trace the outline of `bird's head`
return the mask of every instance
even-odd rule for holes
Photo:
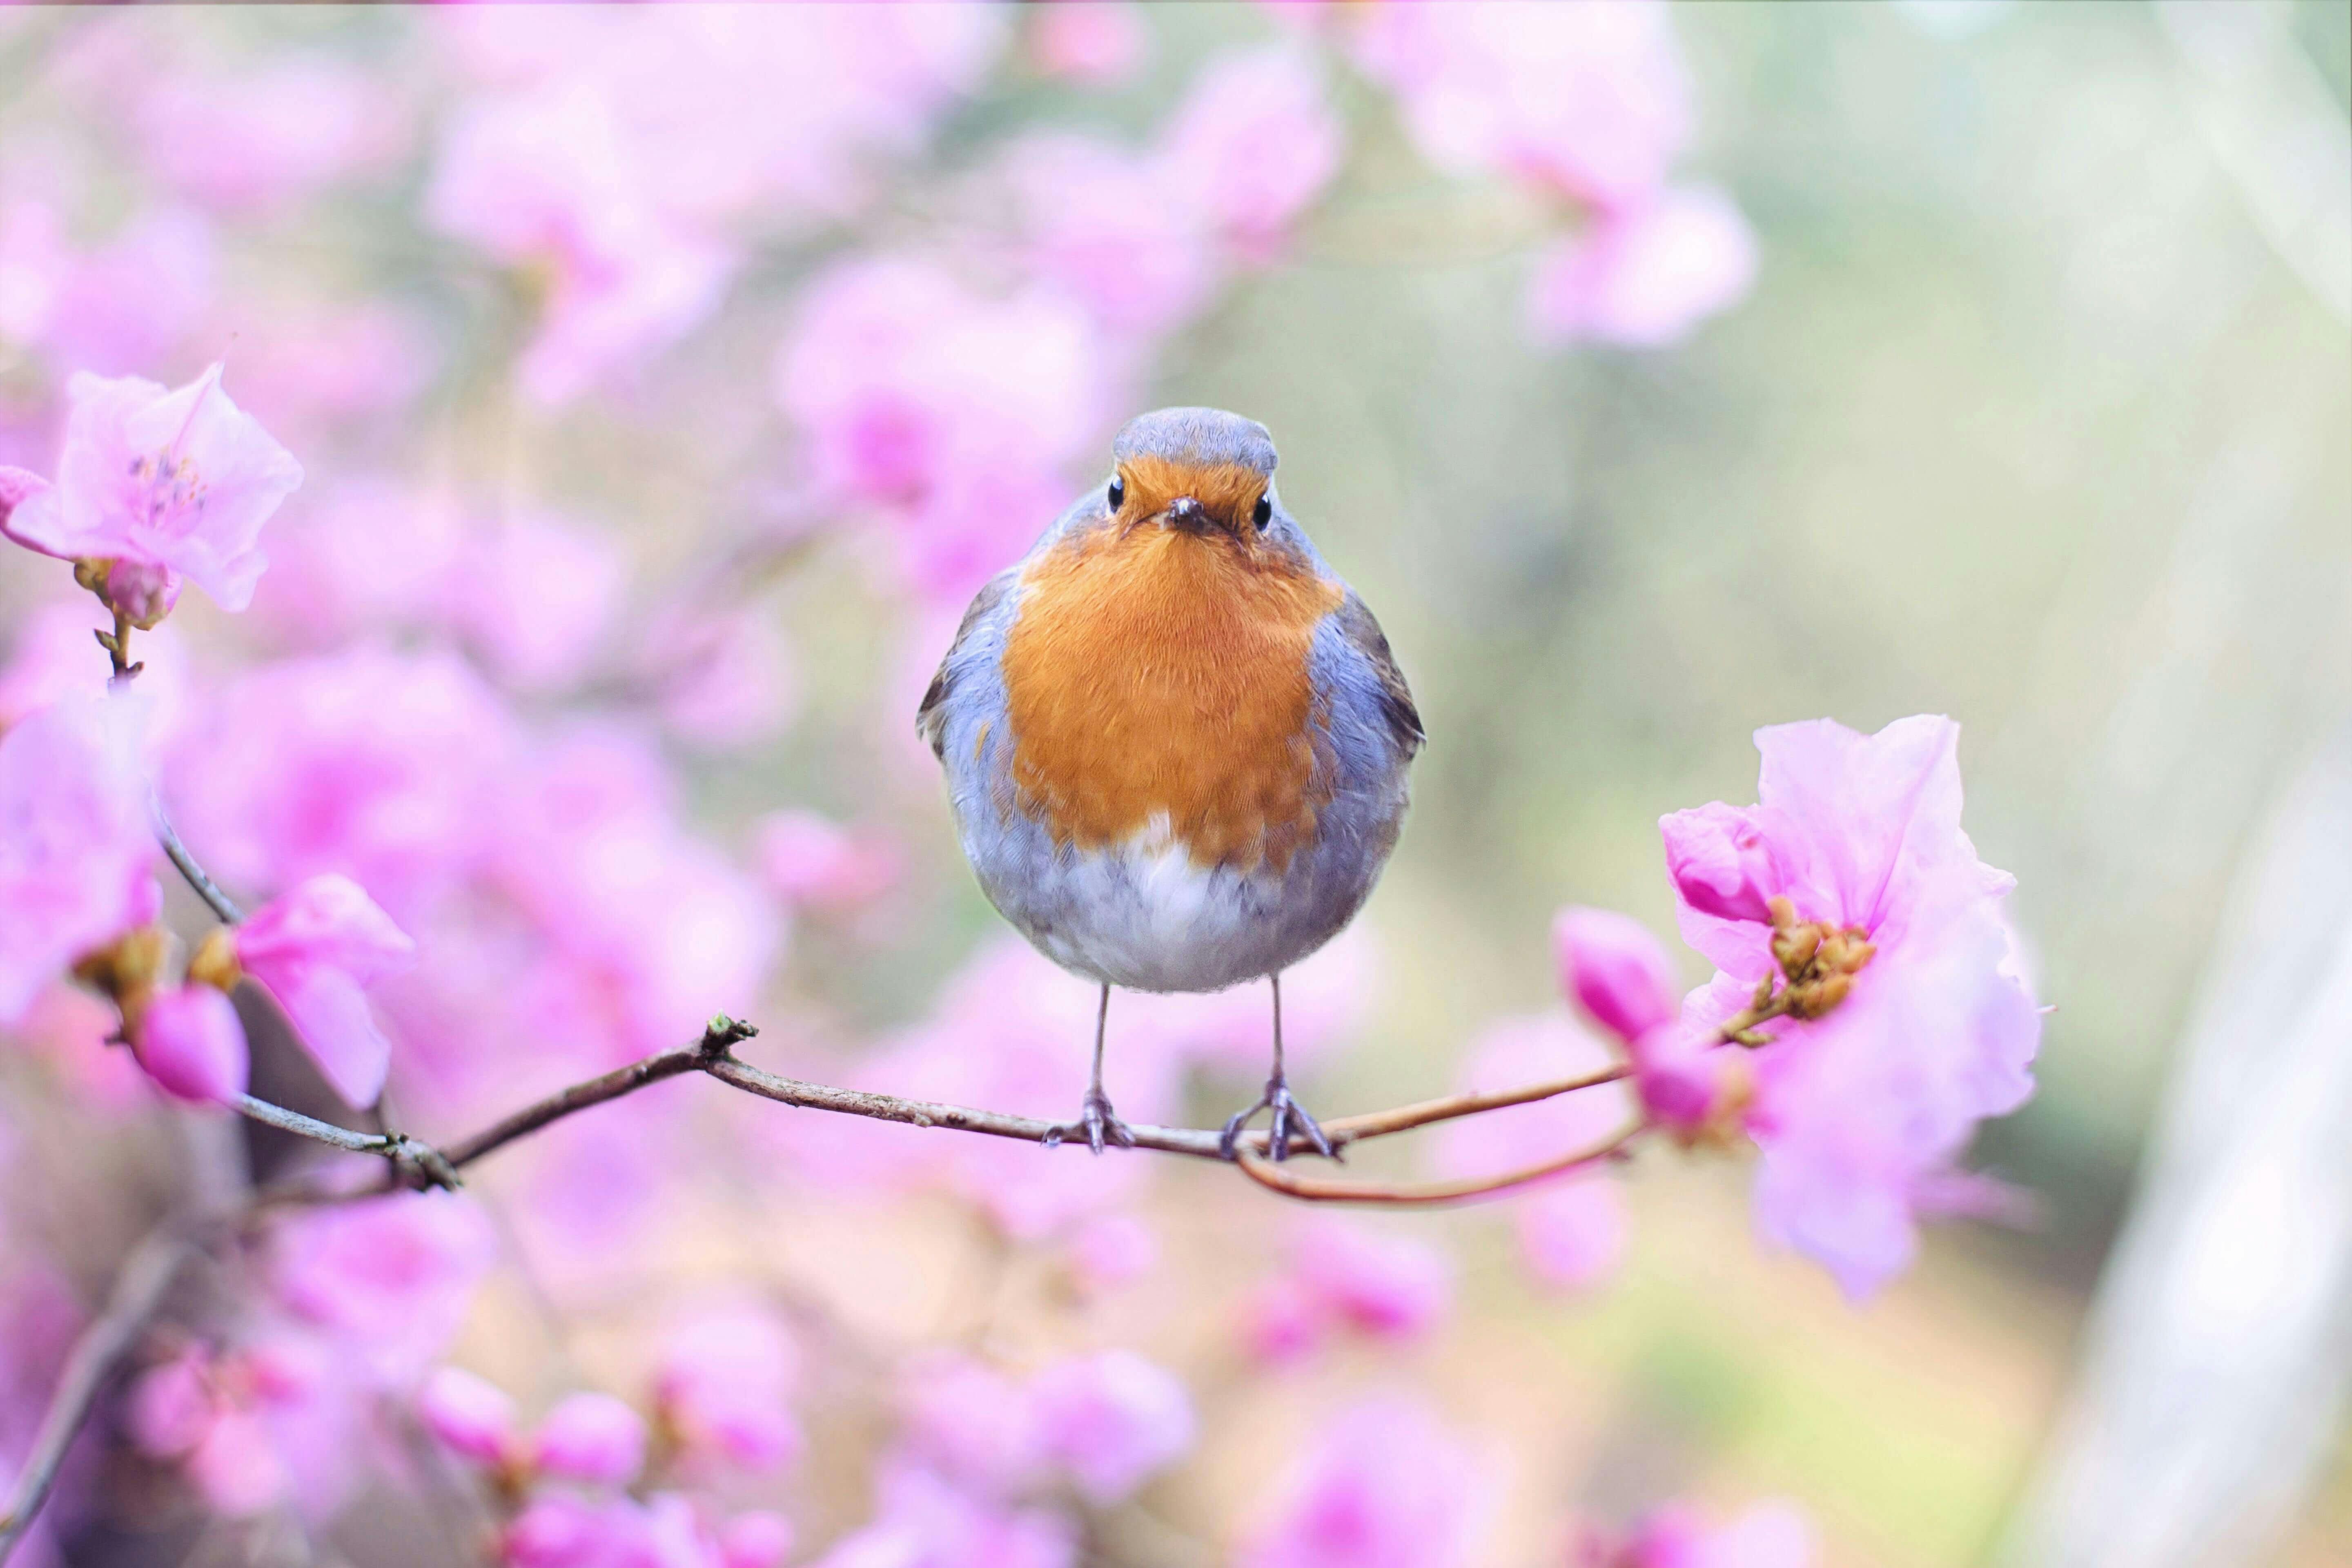
[[[1153,411],[1128,422],[1114,441],[1115,471],[1103,500],[1110,521],[1120,529],[1162,528],[1236,545],[1252,556],[1275,547],[1295,553],[1297,546],[1286,535],[1297,531],[1271,489],[1277,453],[1265,426],[1234,414],[1210,408],[1181,407]]]

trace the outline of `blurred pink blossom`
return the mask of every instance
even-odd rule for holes
[[[309,196],[339,180],[383,167],[402,151],[408,129],[405,110],[383,86],[383,79],[327,55],[287,51],[250,69],[236,69],[199,58],[147,83],[136,99],[133,121],[149,172],[184,195],[218,207],[270,208]]]
[[[1962,828],[1957,723],[1924,714],[1896,721],[1869,737],[1826,720],[1767,728],[1756,734],[1763,760],[1757,806],[1741,810],[1716,805],[1664,819],[1683,864],[1753,866],[1764,898],[1787,898],[1800,921],[1859,931],[1876,949],[1843,999],[1817,1019],[1780,1019],[1764,1026],[1773,1043],[1750,1054],[1758,1086],[1748,1125],[1764,1152],[1757,1185],[1758,1221],[1767,1236],[1823,1261],[1851,1296],[1866,1296],[1906,1266],[1916,1248],[1915,1215],[1956,1163],[1979,1121],[2014,1110],[2029,1097],[2041,1021],[2000,904],[2012,879],[1983,864]],[[1723,972],[1691,999],[1693,1026],[1709,1029],[1748,1005],[1758,983],[1775,972],[1769,923],[1712,912],[1684,893],[1679,917],[1685,937]]]
[[[71,273],[74,258],[58,204],[37,196],[19,196],[0,205],[0,339],[27,345],[42,339],[57,300]]]
[[[1642,923],[1616,911],[1573,905],[1559,910],[1553,923],[1553,942],[1564,991],[1593,1020],[1620,1039],[1629,1042],[1675,1017],[1678,1004],[1670,963],[1663,944]]]
[[[1633,1120],[1634,1100],[1622,1084],[1608,1084],[1448,1123],[1436,1132],[1436,1164],[1450,1176],[1487,1177],[1562,1158],[1597,1144]],[[1564,1289],[1588,1289],[1613,1271],[1626,1247],[1629,1225],[1621,1193],[1606,1174],[1587,1171],[1558,1176],[1511,1200],[1510,1211],[1525,1263],[1538,1280]],[[1599,1037],[1566,1015],[1557,1012],[1491,1023],[1475,1042],[1456,1087],[1466,1092],[1492,1092],[1601,1071],[1615,1064],[1613,1054]]]
[[[366,420],[397,413],[428,384],[442,354],[425,322],[410,311],[380,299],[306,297],[274,288],[265,294],[239,293],[224,300],[215,313],[215,330],[233,343],[246,406],[276,426],[313,435],[328,426],[363,426]]]
[[[1493,1487],[1469,1449],[1422,1405],[1398,1394],[1369,1398],[1322,1417],[1315,1446],[1293,1463],[1278,1487],[1271,1511],[1248,1535],[1235,1558],[1236,1568],[1467,1568],[1491,1507]]]
[[[0,667],[0,731],[70,695],[95,699],[108,692],[110,663],[94,643],[93,633],[106,626],[106,611],[78,593],[72,598],[42,604],[21,615],[5,665]],[[140,637],[133,651],[143,668],[135,687],[145,710],[145,731],[152,743],[166,747],[185,718],[187,678],[185,652],[176,634],[167,624]],[[0,484],[5,484],[7,470],[0,470]]]
[[[1578,1568],[1809,1568],[1816,1561],[1813,1531],[1804,1514],[1790,1504],[1768,1501],[1753,1505],[1724,1524],[1711,1526],[1696,1510],[1685,1504],[1668,1504],[1642,1518],[1621,1541],[1597,1532],[1586,1537],[1577,1560]]]
[[[1109,1291],[1148,1277],[1158,1266],[1161,1252],[1157,1234],[1148,1223],[1133,1215],[1108,1214],[1087,1221],[1075,1227],[1065,1239],[1066,1254],[1074,1280],[1083,1291]]]
[[[782,1515],[763,1510],[736,1514],[719,1532],[720,1568],[780,1568],[791,1552],[795,1537],[792,1526]]]
[[[1363,1223],[1319,1214],[1301,1226],[1294,1242],[1298,1277],[1306,1290],[1338,1321],[1374,1338],[1403,1342],[1422,1338],[1440,1326],[1453,1305],[1454,1265],[1444,1249],[1423,1237],[1374,1230]]]
[[[813,811],[789,810],[768,814],[754,824],[756,858],[771,888],[794,907],[848,911],[868,904],[892,889],[903,873],[903,860],[892,844],[874,835],[854,832]]]
[[[1030,55],[1042,73],[1094,86],[1110,86],[1131,79],[1142,62],[1150,43],[1141,5],[1120,0],[1056,0],[1035,8],[1031,22]]]
[[[70,412],[55,483],[18,502],[0,528],[17,542],[65,560],[107,560],[113,574],[138,574],[140,592],[127,594],[112,574],[107,582],[110,601],[137,622],[147,625],[168,610],[184,574],[227,610],[245,609],[267,562],[257,542],[261,527],[302,479],[300,466],[222,390],[217,363],[194,382],[173,391],[134,376],[108,381],[83,373],[69,383]]]
[[[1068,1474],[1078,1491],[1097,1508],[1123,1501],[1152,1476],[1184,1457],[1196,1441],[1197,1421],[1188,1389],[1173,1373],[1131,1351],[1115,1350],[1060,1362],[1039,1373],[1033,1386],[1045,1453]]]
[[[1339,166],[1345,144],[1341,127],[1312,57],[1289,44],[1277,44],[1221,58],[1201,73],[1163,133],[1160,155],[1164,187],[1244,260],[1262,265],[1278,253],[1294,221],[1322,192]]]
[[[138,1062],[161,1087],[178,1098],[197,1102],[224,1102],[245,1092],[250,1064],[245,1034],[228,996],[209,985],[191,984],[166,990],[151,1000],[143,1009],[132,1038]]]
[[[976,1494],[1006,1499],[1031,1490],[1042,1480],[1047,1461],[1046,1436],[1032,1389],[1018,1374],[961,1352],[941,1350],[916,1357],[904,1373],[904,1436],[928,1468]]]
[[[452,618],[493,673],[520,689],[544,690],[576,682],[611,628],[625,582],[627,566],[620,544],[612,535],[546,512],[524,511],[467,532],[446,583]]]
[[[333,1516],[348,1491],[362,1436],[351,1391],[341,1384],[335,1365],[314,1342],[281,1329],[226,1352],[198,1346],[148,1369],[132,1386],[129,1404],[130,1436],[151,1458],[177,1463],[209,1509],[235,1519],[290,1504],[315,1521]]]
[[[1590,339],[1628,347],[1655,347],[1676,342],[1704,320],[1737,303],[1752,287],[1758,267],[1756,240],[1744,216],[1727,196],[1711,187],[1673,187],[1645,201],[1597,216],[1584,230],[1553,242],[1539,259],[1530,286],[1529,314],[1538,336],[1551,341]]]
[[[211,223],[184,207],[151,205],[142,208],[100,248],[79,257],[51,290],[35,337],[50,365],[117,375],[138,367],[182,362],[178,352],[208,316],[218,296],[218,240]]]
[[[1360,67],[1396,93],[1404,124],[1423,154],[1441,170],[1456,174],[1501,174],[1606,210],[1637,201],[1660,188],[1691,133],[1690,86],[1664,0],[1586,0],[1575,5],[1517,5],[1408,3],[1365,7],[1352,47]]]
[[[345,479],[272,531],[272,568],[257,591],[253,613],[282,637],[308,647],[324,646],[371,633],[437,626],[447,607],[449,583],[471,525],[457,506],[439,497],[381,479],[359,478]]]
[[[878,1481],[874,1520],[836,1542],[811,1568],[1076,1568],[1080,1560],[1078,1531],[1073,1521],[1046,1509],[1012,1506],[975,1497],[919,1464],[886,1459]]]
[[[532,1437],[533,1462],[541,1473],[597,1487],[620,1488],[635,1479],[645,1462],[647,1436],[645,1422],[625,1402],[601,1392],[583,1391],[567,1395],[550,1410]]]
[[[909,579],[924,593],[959,601],[1022,550],[1069,499],[1063,471],[1098,434],[1109,413],[1092,324],[1073,302],[1044,292],[998,299],[980,294],[933,261],[883,256],[844,262],[809,285],[775,369],[776,396],[807,443],[807,462],[821,490],[845,505],[872,509],[890,526]]]
[[[1021,138],[1005,149],[1000,169],[1012,201],[1025,263],[1036,275],[1070,290],[1115,339],[1148,340],[1177,325],[1203,304],[1219,271],[1211,224],[1190,202],[1155,189],[1162,174],[1156,159],[1101,140],[1065,132],[1042,132]],[[1045,16],[1080,7],[1058,5],[1045,8]]]
[[[365,987],[412,964],[416,946],[352,879],[331,872],[312,877],[255,911],[233,931],[236,959],[287,1012],[301,1041],[338,1094],[353,1106],[372,1105],[382,1091],[391,1049],[368,1006]]]
[[[689,1458],[765,1473],[793,1462],[803,1447],[803,1436],[788,1405],[798,1372],[798,1352],[785,1329],[771,1314],[747,1307],[708,1311],[684,1321],[667,1335],[656,1373],[656,1407],[665,1431]]]
[[[772,616],[753,606],[730,611],[699,608],[690,616],[654,616],[647,622],[643,638],[644,662],[652,671],[660,719],[669,732],[687,743],[711,752],[751,747],[775,739],[790,726],[800,702],[800,682],[790,647]]]
[[[115,1007],[61,977],[38,994],[28,1007],[5,1031],[9,1042],[44,1062],[47,1078],[59,1086],[76,1108],[110,1117],[142,1111],[152,1102],[147,1078],[131,1055],[109,1043],[121,1026]]]
[[[67,697],[0,733],[0,1024],[16,1021],[37,994],[78,959],[144,920],[152,900],[152,864],[155,854],[142,740],[143,704],[134,697]]]
[[[446,1366],[436,1369],[424,1383],[417,1395],[417,1415],[428,1431],[453,1452],[482,1467],[496,1467],[512,1462],[521,1451],[515,1403],[502,1389],[463,1369]]]
[[[405,1383],[439,1356],[460,1328],[477,1287],[496,1256],[496,1239],[488,1220],[469,1198],[436,1191],[381,1197],[310,1211],[283,1222],[274,1237],[272,1279],[278,1297],[294,1315],[333,1336],[343,1365],[383,1385]]]

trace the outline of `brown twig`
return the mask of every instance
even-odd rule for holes
[[[0,1564],[4,1564],[28,1531],[48,1496],[73,1440],[122,1361],[130,1354],[184,1263],[194,1254],[194,1244],[173,1228],[153,1231],[133,1249],[119,1275],[104,1310],[84,1331],[68,1353],[58,1385],[0,1521]]]
[[[1244,1149],[1236,1160],[1243,1172],[1260,1185],[1291,1197],[1316,1202],[1346,1202],[1397,1206],[1439,1206],[1477,1200],[1617,1158],[1646,1128],[1647,1122],[1637,1121],[1592,1148],[1493,1176],[1426,1183],[1360,1182],[1297,1173]]]

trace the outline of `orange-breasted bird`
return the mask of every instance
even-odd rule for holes
[[[1111,989],[1205,993],[1264,977],[1274,987],[1273,1067],[1263,1095],[1224,1126],[1224,1153],[1259,1109],[1271,1111],[1270,1151],[1281,1159],[1295,1131],[1328,1155],[1324,1132],[1291,1096],[1283,1068],[1279,974],[1342,930],[1367,898],[1396,842],[1406,807],[1408,766],[1425,738],[1412,696],[1372,612],[1322,560],[1275,490],[1276,448],[1265,426],[1219,409],[1168,408],[1137,416],[1114,439],[1115,473],[1071,506],[1021,560],[979,591],[923,700],[917,726],[944,765],[962,846],[987,898],[1045,956],[1101,985],[1091,1079],[1075,1131],[1095,1148],[1133,1142],[1103,1089],[1104,1036]]]

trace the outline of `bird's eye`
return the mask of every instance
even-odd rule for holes
[[[1256,502],[1253,511],[1253,521],[1256,527],[1262,530],[1269,523],[1272,513],[1272,503],[1269,498],[1262,496]]]
[[[1108,491],[1108,504],[1111,510],[1117,511],[1123,503],[1125,493],[1124,479],[1115,478],[1109,484]]]

